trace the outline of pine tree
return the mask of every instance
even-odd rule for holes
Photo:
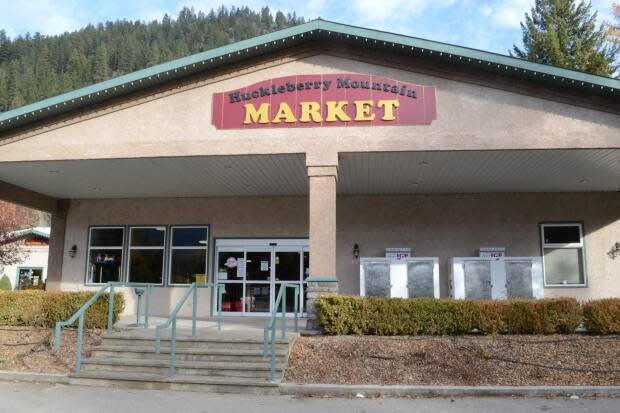
[[[9,40],[6,35],[6,33],[4,30],[0,30],[0,64],[9,60]]]
[[[67,71],[65,77],[65,89],[75,89],[79,88],[83,86],[85,82],[85,72],[87,64],[85,59],[81,52],[76,48],[71,53],[69,57]]]
[[[35,91],[36,99],[41,99],[53,95],[56,89],[56,83],[54,73],[52,69],[47,48],[44,46],[39,53],[35,69]]]
[[[536,0],[530,14],[525,13],[525,22],[521,23],[523,48],[514,45],[510,55],[531,61],[588,72],[599,75],[611,75],[616,71],[617,67],[614,62],[620,50],[619,46],[609,44],[606,40],[606,29],[603,25],[596,27],[597,12],[591,13],[591,2],[571,0]]]
[[[9,291],[13,289],[10,280],[5,273],[0,280],[0,291]]]
[[[614,16],[614,22],[609,25],[608,34],[608,40],[619,45],[620,41],[620,4],[614,3],[612,7],[612,11]]]
[[[267,6],[256,13],[247,7],[220,8],[207,12],[197,12],[190,8],[183,8],[176,19],[166,15],[159,21],[146,22],[121,20],[90,25],[76,32],[50,36],[38,33],[9,38],[4,31],[0,30],[0,111],[5,111],[41,99],[136,70],[233,42],[301,23],[304,19],[278,12],[276,21]]]
[[[92,75],[94,82],[100,82],[108,79],[108,58],[107,49],[104,43],[96,49],[94,60],[93,62]]]

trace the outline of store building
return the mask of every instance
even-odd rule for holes
[[[386,256],[386,248],[401,248],[407,256],[432,258],[434,273],[431,295],[446,297],[454,292],[454,257],[477,257],[481,247],[501,247],[506,257],[538,257],[542,280],[535,290],[548,297],[569,296],[585,299],[620,295],[620,80],[597,76],[529,62],[492,53],[319,20],[163,64],[0,114],[0,198],[51,212],[52,226],[47,283],[48,289],[79,290],[94,288],[109,280],[154,282],[153,312],[166,315],[191,282],[217,281],[227,286],[223,306],[226,314],[267,314],[281,282],[298,282],[307,290],[336,289],[343,294],[360,294],[361,258]],[[209,295],[201,291],[199,315],[209,315]],[[466,295],[491,284],[492,277],[476,286],[465,285]]]

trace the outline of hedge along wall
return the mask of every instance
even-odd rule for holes
[[[594,334],[604,335],[609,334],[620,334],[620,298],[611,298],[607,299],[603,299],[590,301],[583,304],[583,309],[584,327],[590,332]]]
[[[596,324],[592,320],[600,320],[609,310],[610,304],[603,305],[607,312],[601,311],[595,302],[587,303],[592,314],[596,311],[597,317],[589,316],[583,319],[581,306],[575,299],[569,298],[529,300],[490,300],[486,301],[421,298],[417,299],[409,299],[331,295],[324,295],[315,301],[318,323],[326,334],[340,335],[351,334],[378,335],[454,335],[471,333],[475,329],[484,334],[571,334],[583,322],[588,327]],[[612,299],[616,306],[613,315],[604,317],[614,319],[620,324],[620,299]],[[605,330],[598,327],[589,331],[596,334],[609,334],[613,329]]]
[[[93,296],[95,292],[51,292],[36,290],[0,292],[0,325],[50,327],[54,327],[56,322],[67,320],[89,299]],[[105,293],[87,310],[85,320],[85,328],[106,328],[107,321],[109,294]],[[113,319],[115,323],[124,307],[124,296],[120,293],[115,293]]]

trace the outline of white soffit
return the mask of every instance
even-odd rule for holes
[[[288,195],[303,195],[308,193],[308,181],[304,154],[224,156],[125,159],[0,163],[0,180],[41,193],[59,198],[113,198],[227,196]]]
[[[620,149],[589,149],[585,150],[544,150],[400,152],[340,153],[338,184],[338,193],[345,195],[368,194],[462,193],[489,192],[559,192],[620,191]],[[31,190],[59,198],[128,198],[173,197],[260,196],[296,196],[308,194],[308,178],[303,154],[190,157],[0,163],[0,180]]]
[[[348,153],[339,155],[338,193],[351,195],[360,194],[458,193],[495,192],[570,192],[593,191],[620,191],[620,149],[588,149],[584,150],[520,150],[498,151],[463,151]]]

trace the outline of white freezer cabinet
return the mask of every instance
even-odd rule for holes
[[[474,257],[455,257],[450,260],[450,271],[449,282],[450,296],[454,298],[481,299],[530,298],[544,298],[542,266],[542,257],[514,257],[496,258]]]
[[[381,257],[377,258],[360,258],[360,296],[380,296],[404,298],[425,297],[439,298],[439,273],[437,257],[413,257],[400,260]]]

